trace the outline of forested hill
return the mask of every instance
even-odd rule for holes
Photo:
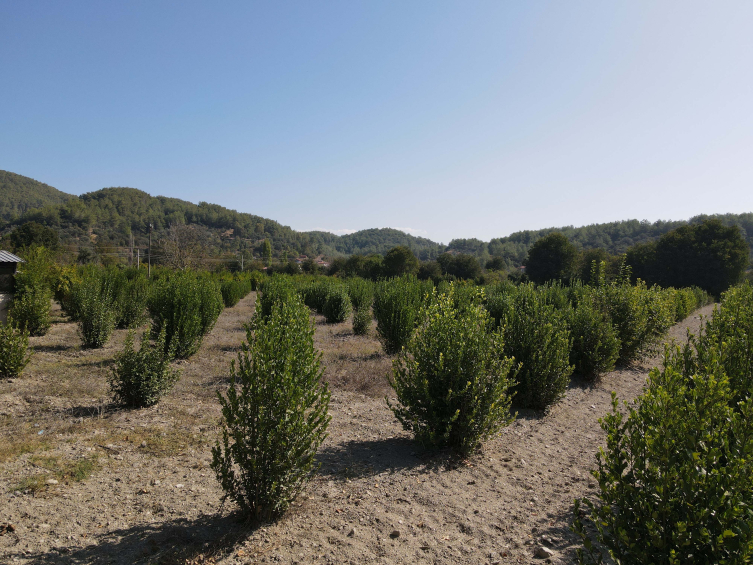
[[[35,221],[56,230],[63,245],[74,251],[80,247],[121,248],[130,247],[132,236],[134,246],[143,248],[147,245],[150,223],[153,227],[154,238],[158,240],[171,225],[191,224],[206,229],[205,241],[211,253],[235,252],[242,248],[257,254],[265,238],[270,240],[276,255],[303,253],[309,255],[348,255],[354,253],[383,253],[397,245],[408,245],[417,256],[426,259],[434,258],[443,251],[443,246],[423,238],[417,238],[394,229],[372,229],[344,236],[321,232],[298,232],[273,220],[203,202],[196,204],[178,199],[159,196],[155,197],[135,188],[112,187],[85,194],[79,197],[68,195],[63,203],[45,203],[40,207],[26,210],[21,217],[11,217],[2,230],[5,234],[16,226],[28,221]],[[33,198],[35,185],[46,186],[25,177],[8,173],[24,182],[15,182],[14,187],[19,187],[14,194],[21,201]]]
[[[578,227],[571,226],[522,231],[486,242],[475,239],[455,239],[446,247],[428,239],[416,237],[395,229],[369,229],[342,236],[326,232],[298,232],[273,220],[203,202],[197,204],[174,198],[150,195],[138,189],[118,187],[103,189],[80,196],[69,195],[30,178],[0,170],[0,236],[26,221],[35,221],[55,229],[63,245],[73,252],[83,247],[109,247],[108,253],[116,253],[131,245],[143,248],[147,245],[150,223],[157,241],[171,225],[194,225],[206,231],[202,236],[210,253],[234,253],[241,249],[259,255],[264,240],[269,238],[276,256],[300,254],[331,256],[374,253],[383,254],[397,245],[406,245],[422,260],[434,259],[446,250],[472,254],[484,261],[492,256],[502,257],[509,268],[521,266],[534,242],[552,232],[560,231],[581,249],[602,248],[613,254],[623,253],[632,245],[655,240],[665,233],[687,223],[698,223],[710,217],[718,218],[726,225],[738,225],[753,251],[753,213],[698,216],[686,221],[663,221],[653,222],[630,220]]]
[[[11,221],[21,216],[27,211],[49,205],[60,204],[77,197],[60,191],[48,185],[27,177],[6,171],[0,170],[0,227],[3,222]]]
[[[694,217],[687,221],[659,221],[652,223],[646,221],[630,220],[577,227],[569,226],[516,232],[506,237],[496,238],[487,243],[476,239],[457,239],[450,242],[447,249],[472,254],[482,259],[492,256],[499,256],[504,258],[508,266],[518,266],[523,263],[532,244],[539,239],[553,232],[561,232],[573,243],[582,249],[602,248],[613,254],[623,254],[630,246],[655,240],[664,234],[683,225],[701,223],[704,219],[714,218],[718,219],[726,226],[739,226],[753,254],[753,212],[740,214],[702,215]]]
[[[395,246],[400,245],[406,246],[412,249],[418,258],[424,260],[433,259],[446,250],[445,246],[427,239],[414,236],[393,228],[373,228],[359,231],[351,234],[340,236],[326,232],[307,232],[311,237],[321,241],[326,248],[330,248],[342,255],[362,254],[366,255],[371,253],[384,254]]]

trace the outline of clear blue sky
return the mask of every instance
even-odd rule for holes
[[[355,230],[373,227],[396,227],[443,242],[460,237],[494,238],[519,230],[630,219],[685,219],[698,213],[753,212],[753,2],[502,2],[373,1],[225,2],[39,2],[0,2],[0,168],[35,178],[75,195],[109,186],[132,186],[153,194],[214,203],[267,217],[297,229]]]

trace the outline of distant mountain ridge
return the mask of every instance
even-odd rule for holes
[[[502,257],[509,268],[521,266],[534,242],[554,231],[561,232],[582,249],[601,247],[614,254],[623,253],[631,245],[655,240],[665,233],[687,223],[697,223],[709,217],[719,218],[725,225],[738,225],[748,243],[753,249],[753,213],[696,216],[687,221],[648,221],[629,220],[578,227],[569,226],[521,231],[486,242],[476,239],[454,239],[447,246],[391,228],[367,229],[343,236],[321,231],[299,232],[270,219],[203,202],[196,204],[175,198],[154,196],[135,188],[111,187],[78,196],[67,194],[33,179],[5,171],[0,171],[0,235],[27,221],[36,221],[57,230],[62,243],[74,251],[83,247],[121,250],[132,246],[146,248],[150,223],[157,241],[168,227],[175,224],[197,225],[206,230],[206,242],[210,250],[218,255],[238,254],[241,250],[259,255],[262,242],[269,239],[277,256],[307,255],[345,256],[355,254],[384,253],[397,245],[406,245],[422,260],[434,259],[446,251],[472,254],[483,261],[492,256]]]

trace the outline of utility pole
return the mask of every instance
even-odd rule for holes
[[[244,269],[243,256],[243,251],[241,251],[241,271],[242,273]]]
[[[137,269],[141,268],[140,267],[140,248],[138,248],[136,249],[137,253]]]
[[[149,223],[149,239],[148,260],[148,276],[150,279],[151,273],[151,246],[152,232],[153,224]]]

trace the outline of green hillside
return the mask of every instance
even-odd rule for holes
[[[424,238],[417,238],[394,229],[374,229],[343,236],[322,232],[298,232],[273,220],[203,202],[196,204],[175,198],[155,197],[135,188],[110,187],[76,197],[67,195],[66,201],[59,203],[45,203],[32,209],[28,209],[19,217],[12,217],[3,231],[7,233],[14,227],[28,221],[34,221],[55,229],[58,233],[62,244],[75,253],[81,248],[107,248],[110,254],[129,247],[132,240],[134,246],[144,248],[148,245],[149,225],[153,226],[153,240],[157,242],[171,225],[195,225],[205,229],[204,242],[212,254],[235,253],[241,249],[259,254],[263,240],[270,239],[276,256],[301,254],[335,256],[356,253],[383,253],[397,245],[407,245],[420,257],[427,259],[435,258],[444,249],[440,245]],[[12,175],[25,182],[17,182],[15,186],[29,186],[37,182],[18,175]]]
[[[22,176],[11,172],[0,170],[0,228],[2,223],[14,220],[30,210],[50,205],[57,205],[76,198],[76,196],[64,193],[48,185],[27,177]]]
[[[0,209],[6,224],[0,223],[0,235],[27,221],[36,221],[57,231],[64,246],[74,253],[82,248],[123,254],[129,245],[146,248],[150,223],[153,227],[153,240],[158,242],[171,225],[193,225],[201,228],[203,242],[210,253],[218,256],[244,250],[247,258],[251,253],[259,255],[265,238],[271,241],[275,256],[302,254],[310,255],[345,256],[356,254],[384,253],[398,245],[406,245],[422,260],[433,259],[445,251],[473,254],[483,261],[493,256],[502,257],[508,268],[521,266],[533,242],[554,231],[560,231],[581,249],[602,248],[613,254],[623,253],[632,245],[656,240],[666,232],[688,223],[698,223],[710,217],[718,218],[726,225],[739,225],[749,246],[753,249],[753,213],[698,216],[686,221],[648,221],[629,220],[578,227],[571,226],[522,231],[486,242],[476,239],[455,239],[447,246],[391,228],[369,229],[342,236],[326,232],[298,232],[273,220],[203,202],[197,204],[174,198],[150,195],[138,189],[119,187],[106,188],[79,196],[68,195],[35,180],[0,170]]]

